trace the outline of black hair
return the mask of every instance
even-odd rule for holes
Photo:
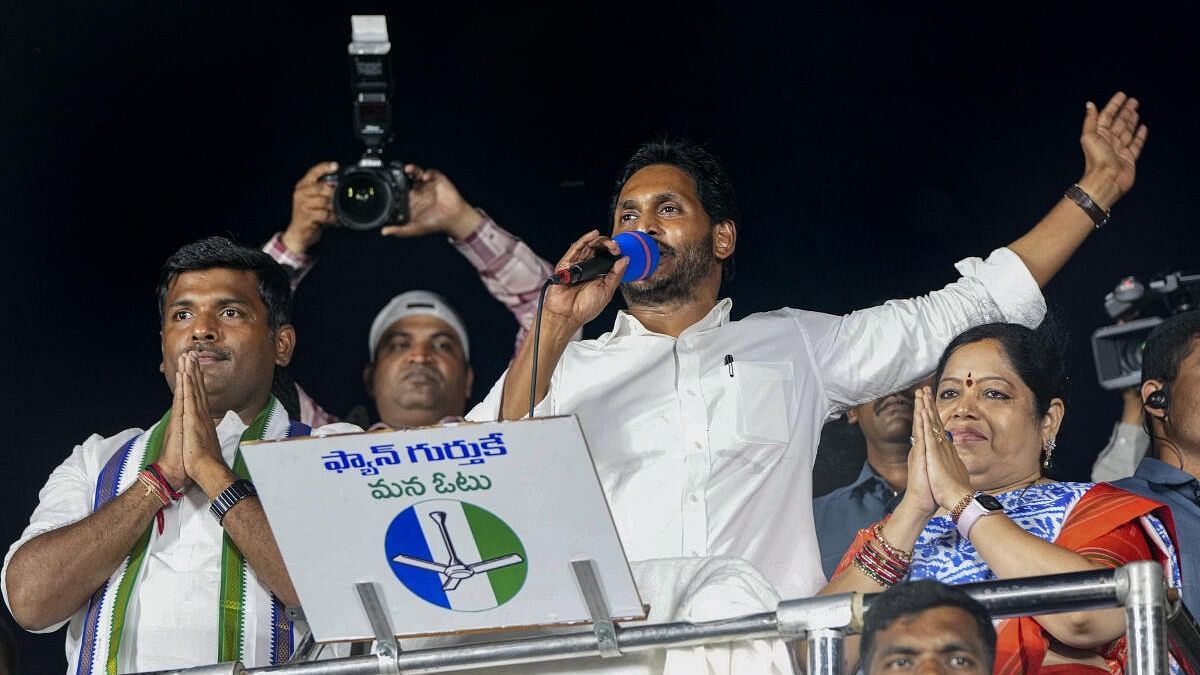
[[[1034,412],[1039,418],[1047,413],[1054,398],[1065,399],[1068,379],[1062,347],[1067,336],[1051,321],[1046,321],[1035,331],[1019,324],[1003,323],[985,324],[966,330],[951,341],[940,357],[933,379],[933,386],[935,391],[941,379],[948,360],[957,349],[966,345],[989,339],[995,340],[1000,344],[1007,359],[1024,383],[1034,394]]]
[[[1143,384],[1151,379],[1163,382],[1162,392],[1169,398],[1170,385],[1178,376],[1182,361],[1187,358],[1193,349],[1192,340],[1200,336],[1200,310],[1193,310],[1173,316],[1154,328],[1146,339],[1143,347],[1141,369],[1141,379]],[[1162,438],[1153,430],[1152,415],[1143,415],[1143,427],[1147,434],[1156,441]],[[1180,457],[1181,467],[1184,460]]]
[[[1169,383],[1177,378],[1182,361],[1187,358],[1193,348],[1192,340],[1200,336],[1200,309],[1175,315],[1155,327],[1146,340],[1144,348],[1141,369],[1143,383],[1149,380],[1157,380]]]
[[[157,293],[160,322],[165,319],[165,303],[170,285],[182,273],[220,268],[255,272],[259,295],[267,310],[268,325],[272,331],[291,322],[292,296],[289,276],[285,269],[269,255],[261,251],[242,246],[224,237],[213,236],[184,245],[173,253],[162,266],[157,289]]]
[[[258,293],[267,310],[268,326],[272,332],[291,322],[292,304],[292,292],[289,275],[284,267],[263,251],[242,246],[225,237],[213,236],[187,244],[176,250],[162,266],[156,291],[161,325],[165,318],[165,303],[169,288],[176,278],[183,273],[221,268],[252,272],[256,275]],[[294,382],[285,368],[275,366],[271,393],[281,402],[291,419],[300,419],[299,395]]]
[[[996,632],[987,610],[976,600],[961,590],[934,580],[929,579],[902,582],[891,587],[873,599],[865,615],[861,644],[862,664],[864,672],[869,669],[877,633],[888,628],[898,619],[938,607],[956,607],[968,613],[975,619],[977,632],[984,645],[984,655],[988,673],[993,669],[996,646]]]
[[[737,222],[741,220],[732,183],[719,159],[705,147],[684,139],[674,140],[666,138],[643,143],[627,161],[616,183],[611,200],[609,222],[614,217],[621,192],[627,182],[635,173],[648,166],[659,164],[674,166],[689,175],[696,185],[697,195],[704,210],[713,225],[727,220]],[[733,278],[733,255],[723,261],[722,270],[723,281]]]

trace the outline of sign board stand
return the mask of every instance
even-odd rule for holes
[[[590,615],[600,654],[604,659],[621,656],[617,643],[615,627],[607,598],[599,584],[594,560],[572,560],[572,569]]]
[[[602,659],[622,656],[617,641],[616,630],[607,597],[600,586],[594,561],[589,559],[571,561],[572,571],[590,614],[598,649]],[[381,662],[388,661],[395,663],[394,657],[402,651],[396,639],[382,595],[378,591],[374,582],[358,582],[354,587],[363,610],[375,634],[373,645],[369,652],[379,655]],[[306,662],[314,660],[319,646],[309,635],[297,648],[290,662]],[[399,670],[389,667],[385,672],[399,674]],[[296,611],[293,618],[302,617],[302,612]]]

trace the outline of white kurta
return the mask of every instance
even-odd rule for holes
[[[1035,327],[1045,315],[1045,304],[1037,284],[1016,254],[1002,247],[983,260],[971,257],[955,265],[963,277],[942,289],[914,299],[897,300],[841,317],[787,308],[730,321],[731,300],[721,300],[708,315],[675,338],[649,331],[627,312],[619,313],[612,331],[596,339],[570,343],[553,372],[548,396],[537,406],[537,415],[578,415],[629,559],[739,557],[759,570],[783,598],[809,597],[824,585],[811,504],[811,471],[822,424],[837,411],[907,387],[931,372],[947,342],[967,328],[990,322],[1013,322]],[[472,421],[497,418],[504,377],[468,416]]]
[[[121,673],[213,664],[217,659],[218,607],[223,529],[208,511],[209,501],[201,489],[193,488],[171,508],[165,510],[165,531],[152,537],[135,596],[131,599],[119,657]],[[39,494],[39,503],[21,537],[9,548],[0,577],[4,600],[8,605],[7,568],[16,551],[35,536],[83,519],[92,512],[98,476],[111,457],[143,430],[129,429],[107,438],[95,434],[76,447],[68,458],[54,470]],[[242,434],[247,427],[235,413],[229,412],[216,429],[226,463],[231,465]],[[69,673],[75,672],[87,607],[85,603],[69,620],[65,646]],[[254,643],[264,648],[270,646],[271,617],[248,617],[248,631],[255,634]],[[359,431],[357,426],[333,423],[313,432],[318,435]],[[51,632],[60,629],[66,620],[38,632]],[[248,658],[247,664],[267,665],[259,659]],[[259,584],[251,568],[250,583]]]

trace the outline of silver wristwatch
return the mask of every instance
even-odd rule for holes
[[[209,509],[211,514],[221,523],[226,514],[232,507],[245,498],[257,496],[257,492],[252,482],[240,478],[219,494],[210,504]]]

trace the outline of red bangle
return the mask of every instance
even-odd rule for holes
[[[863,546],[855,557],[860,566],[865,567],[885,581],[887,585],[893,585],[902,581],[907,572],[907,566],[898,569],[888,563],[880,557],[877,550],[868,544]]]
[[[146,468],[151,474],[153,479],[163,488],[165,492],[172,500],[179,500],[184,494],[174,489],[161,470],[157,463],[152,463]]]
[[[866,557],[862,556],[858,556],[855,561],[860,565],[865,567],[871,571],[877,580],[882,579],[885,585],[893,585],[900,582],[902,578],[895,574],[881,568],[877,563]]]
[[[875,546],[868,542],[864,548],[869,549],[868,555],[879,565],[885,568],[900,578],[907,574],[909,567],[908,563],[891,558],[882,552]]]
[[[163,532],[165,527],[165,519],[163,512],[167,505],[171,504],[171,498],[156,479],[152,471],[147,469],[140,472],[137,478],[138,482],[144,486],[146,490],[146,495],[154,494],[160,501],[162,505],[155,513],[155,519],[160,536]]]

